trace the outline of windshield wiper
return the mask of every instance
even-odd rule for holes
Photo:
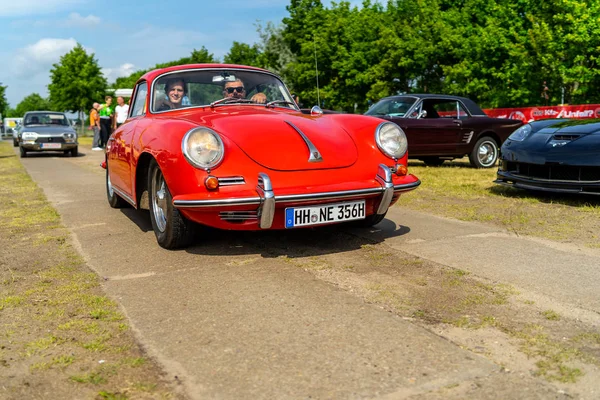
[[[253,100],[236,98],[226,97],[215,101],[210,104],[210,107],[214,107],[214,106],[219,104],[240,103],[255,103],[252,101]]]
[[[275,105],[290,105],[295,106],[294,109],[297,105],[295,103],[284,100],[276,100],[266,103],[265,107],[269,108],[270,107],[275,107]]]

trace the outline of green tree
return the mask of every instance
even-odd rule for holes
[[[5,91],[7,87],[0,84],[0,113],[2,117],[6,117],[9,106],[8,102],[6,98]]]
[[[31,111],[42,110],[46,110],[50,109],[50,104],[48,100],[43,98],[37,93],[32,93],[23,99],[17,106],[15,110],[15,113],[20,116],[23,116],[26,112]]]
[[[70,52],[62,56],[59,63],[54,64],[50,72],[51,83],[48,86],[50,97],[50,103],[55,110],[77,112],[82,114],[90,108],[93,102],[103,98],[106,92],[107,83],[93,54],[88,55],[81,45],[77,44]],[[83,124],[84,118],[81,118]]]
[[[258,44],[251,46],[247,44],[234,41],[229,53],[224,56],[224,62],[230,64],[235,64],[246,65],[250,66],[261,67],[261,53]]]

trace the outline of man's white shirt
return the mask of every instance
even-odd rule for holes
[[[119,124],[124,123],[127,118],[129,107],[128,103],[123,105],[124,106],[117,105],[115,108],[116,118],[116,122]]]

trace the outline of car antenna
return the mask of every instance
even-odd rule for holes
[[[314,54],[315,61],[316,79],[316,83],[318,102],[318,104],[319,108],[321,104],[320,101],[319,87],[318,74],[317,56],[316,49],[316,44],[315,35],[313,34]]]

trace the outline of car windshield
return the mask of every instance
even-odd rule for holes
[[[27,115],[24,120],[24,126],[39,125],[50,125],[69,126],[69,122],[64,114],[54,113],[32,113]]]
[[[154,81],[151,102],[153,112],[162,112],[180,108],[204,106],[253,105],[258,103],[272,107],[280,107],[292,109],[298,109],[284,84],[273,75],[264,72],[232,69],[201,69],[190,71],[181,71],[167,74]]]
[[[379,116],[383,115],[387,116],[404,117],[408,111],[413,105],[417,99],[408,97],[401,97],[399,98],[395,98],[383,99],[378,102],[371,107],[365,114],[368,115]]]

